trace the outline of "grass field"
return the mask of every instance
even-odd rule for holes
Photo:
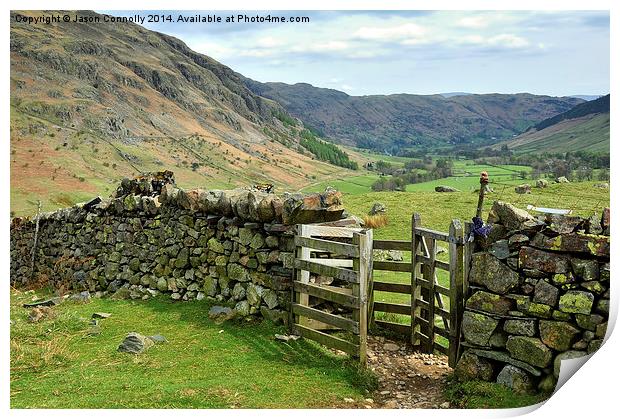
[[[228,322],[219,326],[207,318],[209,303],[202,301],[177,303],[166,297],[147,301],[116,301],[108,299],[95,299],[89,304],[65,303],[54,308],[56,318],[33,324],[27,322],[27,310],[20,305],[32,299],[32,294],[11,290],[11,408],[301,408],[342,406],[344,397],[362,401],[373,384],[372,375],[358,370],[354,362],[343,356],[338,356],[307,340],[285,343],[274,340],[274,333],[283,333],[284,329],[269,322]],[[140,355],[121,354],[115,350],[126,334],[132,330],[146,335],[162,334],[169,342],[157,345]],[[88,337],[89,321],[93,312],[110,312],[112,317],[100,321],[102,334]]]

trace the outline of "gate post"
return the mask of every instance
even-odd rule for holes
[[[367,359],[367,341],[368,319],[368,289],[370,277],[372,274],[372,230],[367,230],[362,233],[354,233],[352,243],[359,247],[359,258],[353,258],[353,270],[359,273],[359,283],[352,286],[352,291],[354,296],[359,296],[359,310],[354,315],[354,320],[359,321],[359,360],[361,365],[366,365]]]
[[[417,300],[420,296],[418,291],[417,278],[419,274],[418,271],[417,255],[421,240],[418,237],[416,233],[416,228],[421,226],[421,218],[419,213],[415,213],[412,215],[411,246],[411,305],[411,334],[410,339],[413,346],[419,345],[419,339],[417,338],[416,331],[419,326],[416,321],[418,314]]]
[[[467,245],[464,241],[464,230],[460,220],[454,219],[451,223],[449,231],[450,283],[450,327],[449,366],[454,368],[458,358],[460,342],[461,324],[464,307],[463,308],[465,269],[465,248]]]

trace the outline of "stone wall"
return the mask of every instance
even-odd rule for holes
[[[572,216],[550,215],[535,217],[509,204],[495,201],[489,216],[489,224],[493,225],[488,237],[477,241],[471,264],[470,285],[462,322],[463,352],[456,368],[457,376],[462,379],[475,379],[502,383],[519,392],[550,391],[555,388],[561,360],[583,356],[598,350],[605,335],[609,311],[610,266],[609,261],[609,208],[587,219]]]
[[[283,197],[253,189],[239,189],[231,191],[182,190],[174,186],[174,181],[152,178],[124,179],[112,199],[97,199],[87,204],[43,214],[33,219],[16,217],[11,223],[11,284],[18,287],[46,285],[65,291],[89,291],[119,298],[148,299],[161,293],[169,294],[175,301],[209,298],[228,303],[242,316],[259,313],[274,320],[286,320],[285,310],[289,302],[294,246],[294,223],[341,219],[343,211],[339,192],[331,190],[321,194],[288,194]],[[31,264],[37,222],[38,217],[38,229],[33,270]]]

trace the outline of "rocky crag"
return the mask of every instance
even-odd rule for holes
[[[479,250],[473,254],[471,263],[469,296],[466,302],[462,326],[463,345],[464,351],[456,367],[456,375],[462,379],[493,381],[509,386],[518,392],[550,391],[555,388],[562,360],[584,356],[597,350],[602,343],[606,332],[609,313],[610,283],[610,268],[609,207],[587,219],[578,217],[551,215],[536,217],[509,204],[495,202],[489,217],[492,229],[487,239],[477,244]]]

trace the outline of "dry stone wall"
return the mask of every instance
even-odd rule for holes
[[[290,299],[294,245],[294,223],[338,220],[343,214],[339,192],[331,189],[321,194],[290,194],[283,197],[251,189],[224,191],[183,190],[174,186],[173,180],[160,178],[124,179],[113,198],[104,200],[98,199],[86,204],[42,214],[36,218],[14,218],[11,223],[11,284],[19,287],[48,284],[58,289],[105,294],[118,298],[149,299],[161,293],[169,294],[175,300],[212,298],[235,307],[235,312],[242,316],[258,313],[273,320],[284,322],[286,309]]]
[[[478,242],[471,263],[469,291],[462,322],[463,352],[456,368],[456,375],[462,379],[475,379],[502,383],[519,392],[529,392],[538,389],[545,391],[554,390],[557,381],[561,360],[584,356],[597,350],[605,337],[609,313],[610,280],[609,249],[609,208],[587,219],[572,216],[550,215],[535,217],[509,204],[496,201],[488,217],[492,228],[487,238]]]

